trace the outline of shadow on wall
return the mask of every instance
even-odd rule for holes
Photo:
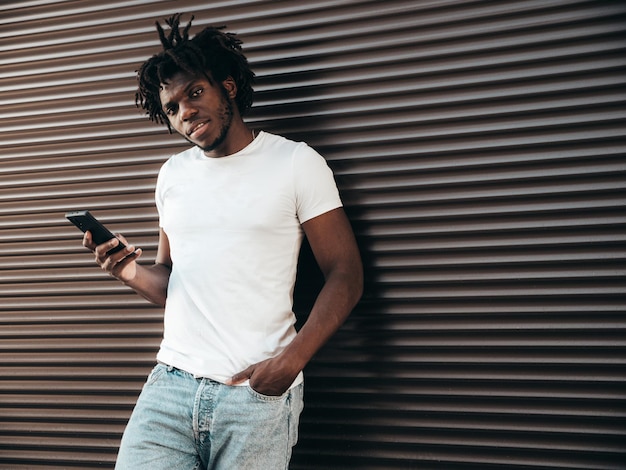
[[[295,448],[290,469],[306,469],[361,468],[362,460],[376,438],[373,434],[376,426],[372,420],[382,408],[377,399],[384,391],[384,377],[379,365],[385,363],[383,342],[385,335],[384,315],[376,314],[377,295],[371,267],[372,259],[369,253],[366,240],[358,234],[364,232],[353,222],[364,266],[365,286],[363,297],[343,326],[319,352],[305,369],[305,409],[301,417],[299,441]],[[300,254],[298,275],[294,296],[294,311],[296,315],[298,328],[304,323],[323,284],[323,276],[316,263],[306,239]],[[353,212],[347,207],[348,218],[353,219]]]
[[[380,398],[385,392],[386,383],[384,365],[389,362],[386,356],[389,326],[375,278],[374,261],[366,223],[360,211],[359,193],[353,189],[351,161],[341,161],[332,158],[338,144],[345,151],[343,146],[335,141],[337,118],[334,113],[339,105],[319,98],[333,91],[322,86],[312,87],[287,87],[289,77],[259,74],[257,86],[261,91],[256,93],[255,99],[258,104],[253,107],[246,119],[260,124],[262,129],[296,141],[305,141],[327,159],[335,174],[347,215],[352,224],[362,256],[365,278],[364,295],[344,325],[318,353],[305,369],[305,408],[301,417],[299,438],[289,469],[333,469],[366,468],[367,453],[374,447],[380,447],[379,423],[387,414],[385,402]],[[323,284],[323,276],[305,239],[298,262],[298,273],[294,294],[294,309],[298,329],[303,325]],[[314,83],[333,83],[316,66],[303,59],[298,65],[305,72],[299,76],[299,80]],[[288,62],[293,66],[297,59]]]

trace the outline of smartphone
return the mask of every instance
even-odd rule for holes
[[[116,237],[86,209],[82,211],[75,211],[66,213],[65,217],[83,232],[90,231],[93,241],[98,245],[106,242]],[[115,253],[124,249],[126,245],[120,241],[119,244],[107,252],[108,255]]]

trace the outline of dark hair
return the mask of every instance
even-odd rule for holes
[[[137,72],[138,88],[135,97],[136,104],[145,110],[151,121],[167,125],[171,133],[171,128],[166,114],[162,109],[159,94],[160,86],[181,70],[196,76],[204,76],[211,81],[220,83],[231,76],[237,85],[236,105],[242,117],[252,105],[254,74],[250,68],[247,59],[243,54],[241,46],[242,42],[235,34],[220,31],[226,27],[207,27],[189,40],[189,31],[193,17],[181,32],[179,26],[181,14],[177,13],[165,20],[170,29],[168,37],[157,20],[156,27],[164,50],[153,56],[141,65]]]

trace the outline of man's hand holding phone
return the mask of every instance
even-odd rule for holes
[[[113,238],[99,245],[94,242],[90,230],[85,232],[83,239],[83,245],[95,254],[95,261],[102,269],[123,282],[130,282],[136,277],[136,260],[141,256],[142,252],[141,248],[136,248],[128,243],[122,235],[118,234]],[[121,244],[125,246],[120,250],[115,249]]]
[[[128,244],[125,238],[120,235],[114,235],[99,221],[87,210],[70,212],[65,215],[67,219],[84,232],[83,245],[94,253],[96,262],[101,268],[123,282],[128,282],[134,280],[136,273],[136,260],[141,255],[142,250]]]

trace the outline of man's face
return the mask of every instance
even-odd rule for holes
[[[233,117],[233,102],[229,97],[226,89],[222,85],[209,80],[205,77],[194,76],[184,72],[178,72],[166,83],[161,84],[160,97],[162,108],[167,116],[171,126],[191,143],[198,146],[207,153],[219,148],[227,139]]]

